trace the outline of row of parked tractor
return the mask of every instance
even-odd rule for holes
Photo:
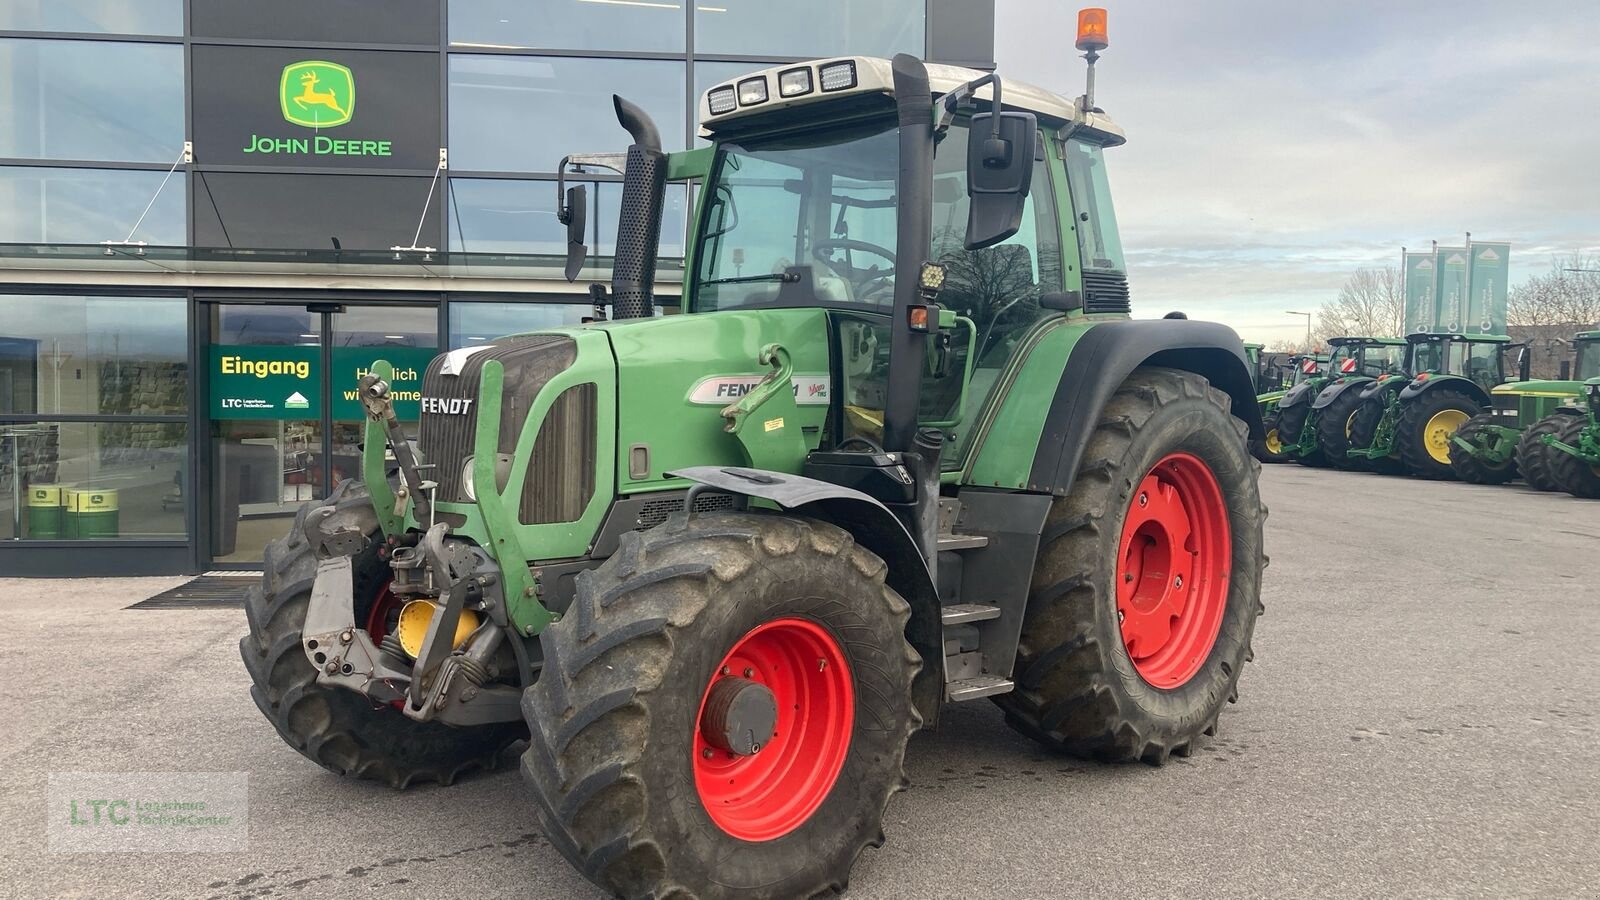
[[[1287,367],[1269,365],[1257,346],[1251,345],[1266,436],[1252,448],[1262,462],[1296,462],[1308,466],[1465,481],[1476,484],[1502,484],[1518,478],[1540,491],[1564,491],[1581,498],[1600,499],[1600,330],[1574,335],[1571,368],[1558,380],[1530,379],[1528,347],[1505,336],[1418,332],[1405,338],[1340,337],[1329,340],[1326,354],[1291,356]]]

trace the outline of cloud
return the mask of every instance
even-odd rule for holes
[[[1128,131],[1129,143],[1107,153],[1138,314],[1157,315],[1174,308],[1227,321],[1251,339],[1266,340],[1303,333],[1303,324],[1282,311],[1313,308],[1332,298],[1352,269],[1396,264],[1402,246],[1460,243],[1469,229],[1480,239],[1513,241],[1513,280],[1546,270],[1554,254],[1600,247],[1592,212],[1600,207],[1600,177],[1594,176],[1594,147],[1600,147],[1600,118],[1588,114],[1600,76],[1600,19],[1587,3],[1518,5],[1467,0],[1442,6],[1358,1],[1316,7],[1274,2],[1108,3],[1112,44],[1100,61],[1096,101]],[[997,0],[996,53],[1000,73],[1071,95],[1082,93],[1083,65],[1070,45],[1076,9],[1039,0]]]

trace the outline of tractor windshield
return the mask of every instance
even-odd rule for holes
[[[1579,343],[1576,358],[1576,365],[1573,377],[1578,380],[1585,380],[1596,377],[1600,377],[1600,340],[1587,340]]]
[[[811,130],[779,136],[722,143],[708,183],[709,195],[696,257],[698,289],[694,304],[697,311],[775,302],[790,289],[814,302],[858,304],[886,309],[892,305],[896,233],[895,186],[898,162],[897,133],[892,119],[846,129]]]
[[[1359,368],[1359,374],[1375,378],[1385,374],[1403,374],[1403,359],[1405,347],[1401,345],[1372,344],[1364,347]]]

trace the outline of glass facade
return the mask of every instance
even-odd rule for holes
[[[0,30],[139,35],[181,35],[183,30],[183,0],[35,0],[6,0],[0,7]]]

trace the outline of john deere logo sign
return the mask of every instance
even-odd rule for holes
[[[279,103],[283,117],[289,123],[318,131],[343,125],[352,121],[356,104],[355,79],[350,68],[333,62],[317,60],[295,62],[283,68],[279,84]],[[277,137],[253,133],[242,152],[269,155],[367,156],[392,157],[392,142],[388,140],[339,139],[318,133],[311,137]]]
[[[311,128],[329,128],[348,123],[352,118],[356,100],[354,79],[350,69],[342,65],[324,61],[302,61],[285,66],[280,83],[280,101],[284,118],[291,123]]]

